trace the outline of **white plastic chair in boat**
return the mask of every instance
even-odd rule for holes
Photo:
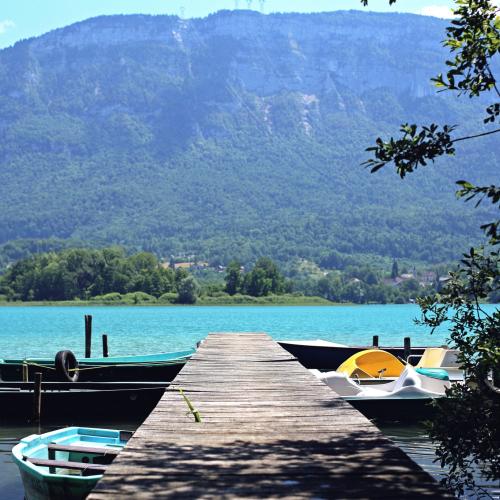
[[[443,348],[426,348],[415,368],[433,369],[437,368],[447,370],[450,380],[463,380],[463,373],[458,362],[458,350]],[[414,357],[415,356],[408,356],[408,362]]]

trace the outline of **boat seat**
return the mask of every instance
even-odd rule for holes
[[[119,449],[115,449],[100,447],[79,446],[73,445],[67,445],[52,443],[47,446],[49,453],[49,458],[55,458],[55,451],[72,452],[89,454],[108,455],[114,457],[118,455],[121,450]]]
[[[83,476],[104,474],[106,470],[106,465],[75,462],[60,460],[43,459],[30,457],[23,457],[23,459],[37,466],[45,467],[49,467],[51,473],[55,473],[56,468],[68,469],[81,471]]]
[[[444,369],[440,368],[416,368],[416,372],[422,375],[440,380],[448,381],[450,380],[448,372]]]
[[[336,371],[343,373],[349,377],[370,378],[393,377],[399,377],[405,367],[397,358],[388,352],[377,349],[369,349],[355,353],[341,364]]]
[[[454,350],[445,348],[426,348],[420,360],[415,367],[420,368],[459,368],[459,364],[457,360],[458,350]]]

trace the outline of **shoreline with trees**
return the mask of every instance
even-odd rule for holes
[[[286,265],[284,271],[269,257],[260,257],[248,271],[235,259],[225,266],[214,268],[199,266],[185,267],[172,261],[164,262],[151,253],[143,252],[127,255],[124,249],[117,247],[100,249],[76,248],[39,254],[13,263],[0,277],[0,305],[145,305],[197,304],[202,305],[312,305],[410,303],[439,288],[446,279],[445,267],[432,271],[412,270],[393,261],[385,270],[364,264],[327,269],[305,260]]]
[[[161,261],[151,253],[142,252],[128,256],[122,248],[113,247],[100,250],[77,248],[45,253],[17,261],[0,278],[0,306],[13,305],[133,306],[210,305],[298,305],[401,304],[413,303],[426,294],[440,289],[447,280],[444,266],[434,271],[410,271],[405,266],[400,274],[396,260],[385,271],[365,265],[350,265],[340,269],[324,269],[309,261],[300,261],[282,271],[275,262],[266,257],[260,257],[249,271],[236,260],[231,261],[227,267],[192,269]],[[490,296],[490,302],[500,302],[500,296]]]

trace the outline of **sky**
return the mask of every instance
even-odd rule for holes
[[[261,10],[265,13],[280,12],[316,12],[363,8],[359,0],[184,0],[0,0],[0,49],[9,46],[21,39],[38,36],[51,30],[93,17],[102,15],[139,13],[148,14],[171,14],[183,17],[202,17],[222,9],[249,8]],[[394,6],[389,6],[389,0],[369,0],[369,10],[377,11],[408,12],[439,17],[450,17],[453,0],[399,0]]]

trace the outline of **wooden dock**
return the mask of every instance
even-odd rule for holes
[[[243,497],[250,498],[449,498],[433,479],[394,445],[368,420],[307,371],[287,352],[265,334],[209,334],[198,351],[179,374],[157,406],[104,475],[88,499],[227,498]],[[202,422],[197,424],[178,388],[183,389],[193,406],[200,412]]]

